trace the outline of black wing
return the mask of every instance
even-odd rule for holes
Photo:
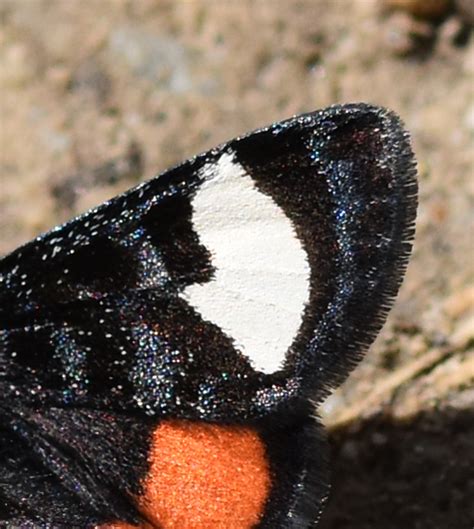
[[[411,247],[416,203],[415,170],[408,140],[397,118],[386,111],[364,105],[348,105],[297,117],[230,142],[176,168],[25,245],[0,261],[0,383],[4,396],[23,402],[142,410],[151,415],[171,414],[207,417],[260,414],[278,386],[278,395],[288,399],[305,391],[315,399],[345,376],[379,329],[401,281]],[[289,218],[307,254],[310,267],[310,291],[299,330],[279,372],[268,376],[255,371],[227,334],[207,320],[179,295],[188,285],[209,282],[215,271],[209,250],[202,245],[192,223],[192,198],[208,176],[202,169],[216,163],[223,153],[230,153],[263,192],[271,197]],[[214,389],[218,387],[222,399],[216,399]]]
[[[139,495],[149,464],[147,457],[151,435],[159,422],[168,418],[213,420],[221,423],[253,421],[265,441],[275,482],[259,527],[306,528],[318,514],[326,488],[322,435],[311,419],[309,399],[319,400],[346,376],[378,332],[400,284],[410,253],[416,207],[415,165],[407,136],[397,117],[385,110],[361,104],[336,107],[293,118],[234,140],[189,161],[26,244],[0,261],[0,525],[34,527],[36,521],[53,523],[53,527],[89,527],[106,520],[140,520],[131,497]],[[230,331],[205,315],[185,294],[196,285],[207,286],[219,275],[219,263],[193,217],[200,192],[219,178],[224,165],[228,175],[245,178],[283,214],[308,263],[307,292],[300,310],[300,322],[278,368],[269,373],[254,363]],[[275,291],[282,311],[292,295],[290,282]],[[262,247],[272,250],[272,244],[262,239]],[[285,259],[276,254],[275,266]]]

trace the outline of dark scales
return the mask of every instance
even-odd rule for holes
[[[248,424],[258,429],[266,443],[273,475],[272,491],[258,529],[308,529],[318,518],[328,492],[325,437],[314,417],[313,402],[319,402],[346,377],[379,331],[401,282],[411,250],[416,209],[416,171],[408,137],[397,117],[387,110],[360,104],[333,107],[290,119],[236,139],[188,161],[19,248],[0,262],[0,527],[88,528],[116,520],[139,523],[141,519],[133,501],[147,468],[147,449],[151,430],[164,418],[202,420],[228,424]],[[215,273],[210,253],[200,242],[191,222],[191,199],[204,180],[202,166],[216,162],[223,153],[232,153],[262,192],[269,195],[289,217],[308,255],[311,272],[309,301],[300,327],[281,370],[268,376],[255,370],[219,327],[206,321],[179,296],[187,284],[208,282]]]

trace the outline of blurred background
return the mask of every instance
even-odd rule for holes
[[[0,254],[6,253],[41,232],[192,155],[245,132],[292,115],[337,103],[365,101],[391,108],[400,114],[412,136],[419,167],[420,198],[415,249],[403,288],[387,324],[362,364],[319,411],[329,429],[333,463],[333,492],[320,527],[324,529],[473,529],[474,523],[474,238],[474,40],[471,34],[474,21],[473,0],[258,0],[254,1],[76,0],[0,0]]]

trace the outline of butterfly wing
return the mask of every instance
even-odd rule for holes
[[[407,134],[396,116],[388,111],[362,105],[347,105],[329,109],[278,125],[276,131],[243,141],[236,146],[237,157],[241,163],[277,201],[291,220],[306,252],[310,268],[309,294],[301,325],[286,357],[286,366],[299,382],[301,390],[313,399],[341,382],[379,331],[402,280],[411,250],[417,203],[417,189],[415,165]]]
[[[297,117],[237,139],[193,159],[25,245],[0,261],[0,388],[5,447],[20,442],[34,455],[32,464],[48,469],[60,489],[72,494],[80,520],[136,520],[136,511],[119,498],[137,495],[150,465],[148,454],[156,427],[168,420],[206,420],[252,424],[265,442],[273,482],[258,527],[305,527],[317,516],[325,489],[324,455],[312,456],[321,450],[321,432],[312,420],[309,399],[318,400],[345,377],[377,333],[400,284],[410,251],[416,205],[416,185],[413,159],[406,133],[393,113],[365,105],[345,105]],[[100,433],[124,440],[127,430],[141,430],[131,473],[120,479],[110,460],[122,462],[131,445],[124,443],[111,449],[114,455],[87,459],[94,420]],[[14,448],[7,477],[22,471],[26,480],[33,471]],[[9,517],[26,510],[15,506],[15,493],[4,493]],[[75,451],[74,442],[81,433],[86,437]],[[285,459],[289,446],[301,447]],[[123,415],[134,417],[132,424],[122,421]],[[70,513],[74,501],[63,499]]]

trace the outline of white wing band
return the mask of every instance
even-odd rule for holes
[[[192,222],[201,242],[212,253],[212,261],[216,271],[212,281],[202,284],[193,284],[186,288],[182,295],[206,320],[218,325],[226,334],[232,338],[237,349],[247,356],[255,369],[270,374],[280,369],[286,354],[300,327],[304,309],[309,297],[310,271],[306,253],[289,219],[271,197],[260,192],[242,166],[234,161],[232,154],[224,153],[217,163],[209,163],[201,169],[205,181],[196,193],[192,201],[193,213]]]

